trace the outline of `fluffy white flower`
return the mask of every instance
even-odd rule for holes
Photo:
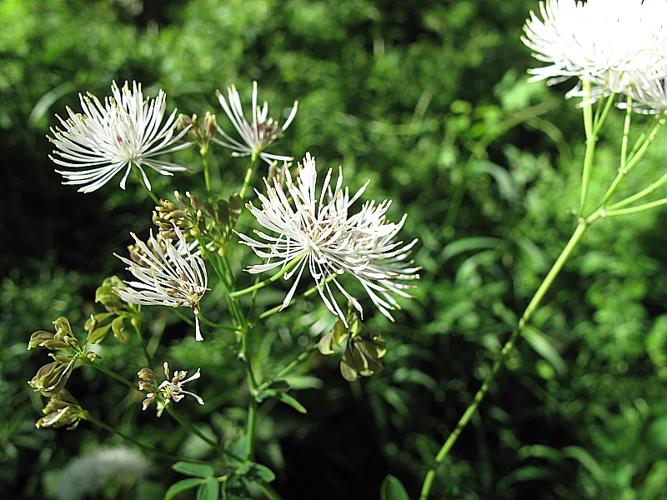
[[[275,141],[291,124],[296,114],[298,106],[298,101],[294,102],[288,117],[282,126],[272,118],[268,117],[268,102],[264,102],[262,108],[257,105],[257,82],[253,82],[252,99],[252,123],[248,122],[244,115],[238,91],[233,85],[227,88],[227,100],[219,90],[217,94],[221,106],[239,135],[241,140],[235,139],[225,132],[220,126],[216,125],[221,138],[212,137],[215,142],[233,151],[232,156],[247,156],[258,155],[269,164],[275,161],[290,161],[293,157],[268,153],[264,150]]]
[[[199,302],[207,290],[207,273],[204,261],[198,254],[192,252],[180,230],[174,225],[177,241],[159,237],[155,238],[151,232],[149,239],[146,243],[138,239],[136,235],[131,233],[136,243],[131,252],[132,260],[116,255],[128,268],[137,281],[124,281],[127,286],[115,290],[124,302],[143,305],[162,305],[170,307],[188,307],[193,309],[196,328],[196,340],[203,340],[199,324]]]
[[[524,27],[523,42],[530,48],[537,59],[549,65],[531,70],[534,80],[548,79],[552,84],[572,77],[590,81],[594,87],[593,99],[612,92],[623,92],[627,87],[653,80],[662,70],[665,63],[664,51],[666,2],[662,0],[589,0],[585,3],[573,0],[546,0],[539,3],[540,16],[532,12]],[[581,95],[580,89],[576,89],[571,95]]]
[[[388,201],[377,205],[371,202],[364,205],[358,214],[350,215],[348,211],[364,192],[367,183],[351,197],[348,187],[343,188],[343,178],[340,172],[334,185],[332,181],[332,170],[328,171],[318,197],[317,192],[317,173],[314,159],[306,153],[295,183],[287,170],[286,191],[277,181],[273,186],[266,182],[267,194],[257,193],[262,208],[248,204],[249,209],[260,225],[276,236],[255,229],[256,240],[240,233],[241,242],[251,247],[258,257],[266,259],[266,263],[252,266],[247,270],[253,274],[293,265],[283,276],[288,280],[296,276],[293,284],[283,302],[283,308],[290,303],[306,267],[317,285],[320,296],[328,309],[345,322],[345,315],[337,302],[334,291],[338,290],[359,312],[363,312],[361,305],[339,282],[340,275],[349,274],[358,280],[381,312],[391,318],[389,311],[398,306],[390,293],[407,296],[400,281],[415,279],[417,268],[406,266],[409,250],[415,243],[391,242],[401,228],[404,220],[397,224],[387,223],[385,219]]]
[[[56,146],[50,157],[53,162],[64,168],[56,171],[64,177],[64,184],[83,186],[77,191],[89,193],[99,189],[121,171],[126,170],[120,182],[120,188],[125,189],[126,180],[134,165],[141,173],[145,184],[150,190],[150,183],[143,167],[148,167],[163,175],[173,175],[173,172],[186,170],[183,166],[159,159],[159,156],[189,147],[189,143],[178,143],[188,129],[177,132],[176,109],[163,121],[166,109],[166,95],[161,89],[156,99],[144,99],[140,84],[133,82],[131,89],[127,81],[121,89],[113,82],[111,88],[112,96],[101,101],[92,94],[79,95],[82,113],[76,113],[67,107],[68,119],[63,119],[56,115],[62,127],[52,127],[50,141]]]

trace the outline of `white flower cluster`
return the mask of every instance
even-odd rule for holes
[[[64,184],[80,185],[79,192],[89,193],[99,189],[118,173],[126,169],[119,186],[124,190],[127,178],[133,166],[139,170],[148,189],[152,187],[143,167],[148,167],[163,175],[173,175],[173,172],[187,170],[182,166],[156,157],[188,147],[189,143],[180,141],[187,129],[177,132],[176,109],[163,121],[166,110],[166,95],[161,89],[155,99],[144,99],[140,84],[133,82],[131,89],[127,81],[120,89],[114,81],[111,87],[112,96],[105,98],[103,102],[91,94],[79,95],[82,113],[76,113],[67,107],[68,119],[57,117],[63,128],[53,127],[49,139],[55,147],[50,159],[64,169],[55,171],[65,178]]]
[[[667,75],[667,0],[590,0],[586,2],[571,0],[546,0],[539,3],[539,14],[532,12],[524,27],[523,41],[533,52],[534,57],[548,65],[530,70],[534,80],[547,79],[549,83],[556,83],[572,77],[589,82],[592,87],[592,95],[587,97],[594,100],[613,93],[622,93],[632,98],[638,111],[653,113],[667,111],[667,100],[665,90],[665,79]],[[584,96],[578,85],[569,96]]]
[[[261,258],[266,259],[266,263],[252,266],[247,270],[251,273],[260,273],[270,270],[292,266],[284,275],[285,279],[296,278],[283,303],[283,308],[290,303],[306,267],[316,284],[321,298],[330,311],[345,322],[345,315],[333,294],[337,289],[361,314],[362,306],[337,280],[341,275],[348,274],[357,279],[373,302],[383,314],[392,319],[389,311],[399,307],[392,294],[409,297],[405,290],[410,287],[401,282],[418,278],[418,268],[411,265],[409,254],[416,241],[405,243],[393,240],[404,224],[405,216],[397,223],[386,222],[386,214],[391,202],[385,201],[379,204],[367,201],[354,216],[348,212],[365,190],[366,184],[352,196],[347,187],[343,188],[342,172],[333,185],[331,168],[327,173],[319,195],[317,195],[317,172],[314,158],[306,154],[295,181],[286,170],[286,189],[276,182],[272,185],[266,182],[267,194],[256,191],[262,208],[248,204],[248,208],[261,226],[277,236],[271,235],[259,230],[254,230],[258,240],[239,233],[241,242],[249,246]]]
[[[205,263],[198,253],[191,250],[179,228],[174,225],[173,229],[177,237],[175,240],[151,235],[146,243],[140,240],[132,233],[136,243],[132,253],[132,260],[115,255],[129,267],[125,268],[135,277],[137,281],[125,281],[127,287],[117,288],[116,292],[122,300],[128,303],[143,305],[161,305],[171,307],[188,307],[193,309],[196,329],[196,341],[203,341],[199,324],[199,303],[207,289],[208,278]]]

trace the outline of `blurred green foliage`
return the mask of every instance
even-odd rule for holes
[[[310,373],[293,381],[308,415],[281,406],[259,416],[258,460],[276,472],[275,490],[284,498],[376,498],[387,472],[399,477],[413,497],[441,442],[471,398],[517,318],[573,227],[583,138],[576,103],[563,101],[563,89],[527,83],[524,70],[534,63],[518,40],[522,23],[535,1],[249,0],[134,1],[0,0],[0,140],[5,158],[0,180],[3,190],[0,314],[0,480],[11,498],[41,498],[58,493],[58,472],[99,446],[117,440],[84,423],[76,432],[33,430],[41,404],[25,383],[44,360],[24,351],[29,334],[64,313],[79,330],[93,309],[94,290],[104,277],[121,271],[111,254],[129,243],[129,230],[144,232],[150,225],[150,206],[135,183],[122,193],[113,182],[90,196],[61,185],[48,159],[47,129],[82,90],[104,95],[111,80],[139,79],[150,93],[161,87],[184,113],[218,112],[213,91],[234,82],[243,93],[256,78],[263,96],[278,110],[300,99],[299,114],[281,145],[298,157],[310,150],[323,166],[341,164],[353,187],[370,178],[369,196],[394,198],[393,214],[409,213],[404,236],[421,240],[416,257],[424,276],[395,325],[375,316],[367,323],[389,343],[383,373],[350,384],[340,378],[337,359],[314,357]],[[435,495],[457,498],[582,498],[661,499],[667,490],[667,251],[664,210],[596,225],[568,265],[473,422],[437,475]],[[164,310],[151,312],[151,339],[165,346],[164,356],[175,366],[202,367],[201,394],[215,412],[210,424],[228,440],[237,439],[246,414],[236,386],[242,370],[222,338],[198,344]],[[121,388],[84,373],[75,387],[84,406],[140,440],[197,456],[203,445],[163,418],[158,422]],[[313,338],[308,334],[318,311],[295,308],[274,318],[275,329],[256,340],[258,357],[272,349],[279,359]],[[98,493],[107,498],[157,498],[180,477],[158,458],[150,457],[155,467],[140,481]],[[592,189],[603,190],[611,175],[622,122],[616,112],[601,143]],[[226,192],[240,183],[242,168],[223,151],[213,150],[214,184]],[[133,341],[101,346],[117,370],[130,374],[141,361],[141,352]],[[638,188],[665,170],[662,142],[631,179]],[[200,183],[200,167],[193,150],[181,156],[192,163],[192,173],[174,178],[176,189]],[[157,192],[167,193],[167,179],[155,181]]]

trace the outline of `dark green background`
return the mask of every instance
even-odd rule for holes
[[[112,81],[139,80],[151,96],[161,87],[181,112],[223,116],[213,91],[235,82],[246,101],[254,78],[277,114],[299,98],[299,114],[275,152],[316,155],[321,167],[342,165],[351,187],[371,179],[368,197],[393,199],[392,218],[409,213],[403,237],[420,239],[415,261],[423,268],[423,278],[393,325],[377,314],[367,323],[390,341],[383,373],[351,385],[340,378],[335,359],[314,358],[310,368],[322,387],[295,393],[310,412],[304,417],[283,406],[260,416],[258,459],[277,472],[276,491],[285,499],[376,499],[383,476],[392,472],[416,495],[425,470],[489,368],[491,361],[574,226],[583,133],[578,109],[562,97],[572,82],[553,88],[527,82],[526,69],[535,63],[519,40],[522,23],[536,1],[207,0],[146,2],[138,15],[123,2],[69,0],[0,0],[0,146],[2,151],[0,229],[0,488],[12,498],[45,498],[55,473],[74,458],[116,440],[84,423],[74,432],[33,429],[42,403],[25,383],[47,357],[24,350],[29,335],[65,313],[79,330],[93,306],[94,289],[104,276],[123,271],[111,252],[123,252],[131,230],[146,234],[151,206],[135,182],[123,193],[115,182],[88,196],[62,185],[48,158],[47,130],[67,105],[77,107],[76,92],[88,90],[103,97]],[[667,218],[663,210],[606,222],[592,229],[558,281],[480,410],[439,472],[433,492],[453,498],[589,498],[658,499],[667,493],[667,274]],[[233,355],[213,340],[202,348],[164,312],[151,312],[155,331],[165,328],[163,355],[182,368],[203,367],[197,390],[215,410],[211,425],[231,439],[242,425],[245,402],[238,388],[241,370]],[[168,418],[140,413],[138,401],[128,401],[124,390],[90,373],[78,371],[69,386],[86,408],[141,439],[179,451],[185,438]],[[598,193],[611,178],[621,125],[618,111],[603,134],[592,189]],[[118,498],[156,498],[180,476],[153,456],[154,470],[140,483],[119,491]],[[215,188],[225,195],[237,189],[245,166],[214,149]],[[203,186],[195,152],[184,152],[177,159],[192,164],[191,174],[176,176],[172,185],[154,176],[157,193]],[[142,356],[136,344],[109,344],[105,353],[116,369],[131,377]],[[628,184],[640,188],[664,171],[664,146],[660,140]],[[301,336],[315,316],[296,309],[271,324]],[[286,356],[298,348],[268,332],[255,343],[260,350],[273,340],[277,354]],[[111,484],[100,495],[113,498],[117,490]],[[197,420],[195,405],[182,405]]]

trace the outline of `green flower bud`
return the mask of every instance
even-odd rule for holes
[[[71,363],[64,364],[57,360],[41,367],[29,382],[30,386],[43,395],[49,397],[56,394],[63,389],[71,373]]]
[[[83,418],[85,420],[85,412],[78,403],[67,390],[63,389],[57,394],[51,397],[49,401],[42,411],[45,416],[39,419],[36,423],[36,428],[56,428],[65,427],[69,430],[73,430]]]

